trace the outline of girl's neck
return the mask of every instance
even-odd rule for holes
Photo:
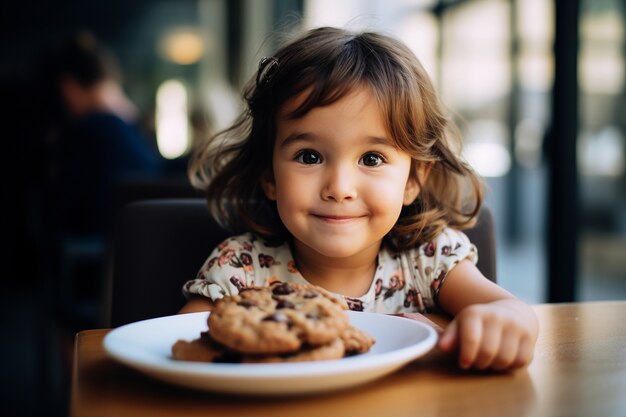
[[[304,278],[312,284],[320,286],[332,292],[349,297],[358,297],[364,295],[370,288],[376,270],[379,251],[381,244],[374,245],[366,250],[347,258],[333,258],[322,255],[314,251],[298,242],[294,242],[291,247],[298,269]]]

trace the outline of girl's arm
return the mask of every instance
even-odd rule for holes
[[[211,311],[213,306],[213,302],[208,298],[200,296],[195,296],[190,298],[186,304],[179,310],[178,314]]]
[[[469,260],[463,260],[449,272],[439,292],[439,304],[446,311],[455,317],[440,338],[439,347],[446,352],[458,347],[459,351],[459,365],[463,368],[502,370],[518,368],[528,365],[532,359],[538,332],[538,320],[532,308],[499,286],[485,278]]]

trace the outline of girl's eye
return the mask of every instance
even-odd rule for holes
[[[380,165],[384,162],[384,158],[380,155],[376,153],[366,153],[361,159],[361,163],[366,166],[371,167],[375,167]]]
[[[296,161],[305,164],[317,164],[321,163],[321,157],[317,152],[310,150],[303,150],[296,155]]]

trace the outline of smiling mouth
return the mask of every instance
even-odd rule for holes
[[[363,218],[364,216],[359,215],[351,216],[343,216],[329,215],[317,214],[313,214],[313,216],[323,221],[329,222],[332,223],[346,223],[355,220]]]

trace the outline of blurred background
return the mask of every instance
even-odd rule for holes
[[[161,197],[199,197],[184,177],[192,144],[229,125],[240,109],[240,90],[264,56],[269,56],[286,33],[325,24],[384,31],[402,39],[416,52],[438,88],[444,102],[455,114],[465,134],[465,156],[487,180],[487,203],[494,212],[497,227],[498,283],[529,303],[626,299],[626,121],[625,0],[109,0],[105,2],[61,0],[45,2],[8,2],[0,16],[0,82],[3,101],[3,209],[2,370],[2,415],[66,415],[74,332],[105,325],[111,225],[119,208],[133,200]],[[67,202],[75,199],[86,204],[73,212]],[[84,146],[84,135],[92,135],[97,146]]]

